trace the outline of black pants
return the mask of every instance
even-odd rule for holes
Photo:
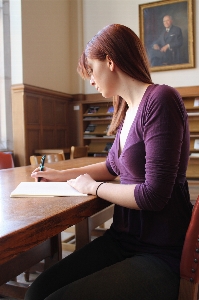
[[[129,300],[176,300],[178,295],[179,283],[179,276],[174,273],[163,261],[151,255],[136,253],[132,254],[123,251],[117,242],[112,239],[107,233],[103,236],[96,239],[81,249],[73,253],[62,260],[52,267],[43,272],[33,283],[28,290],[26,294],[25,300],[60,300],[64,299],[71,300]]]

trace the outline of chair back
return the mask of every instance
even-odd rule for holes
[[[81,158],[79,157],[84,157],[88,156],[88,146],[72,146],[71,149],[70,155],[70,159]]]
[[[194,206],[191,219],[186,235],[184,244],[181,258],[180,271],[180,284],[179,295],[178,300],[197,300],[199,291],[198,287],[199,283],[199,195]]]
[[[53,154],[47,154],[45,160],[46,163],[51,163],[61,161],[65,160],[63,159],[63,155],[59,153],[55,153]],[[35,166],[39,164],[40,164],[42,156],[38,156],[32,155],[34,156],[30,156],[30,161],[31,165],[35,165]]]
[[[0,152],[0,169],[4,169],[13,168],[14,166],[13,158],[11,153],[8,153]]]
[[[62,149],[38,149],[33,152],[38,155],[39,155],[43,156],[41,155],[47,154],[45,155],[50,154],[62,154],[63,158],[64,161],[65,159],[64,150]]]

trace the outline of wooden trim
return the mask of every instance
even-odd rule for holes
[[[16,93],[19,92],[23,91],[25,93],[37,94],[38,95],[62,98],[66,100],[73,100],[73,95],[56,91],[43,88],[29,85],[25,84],[14,84],[16,85],[12,85],[12,92]]]
[[[85,95],[83,94],[74,94],[73,97],[74,101],[83,101],[85,97]]]
[[[106,99],[108,98],[104,98],[101,94],[97,93],[98,94],[77,94],[73,95],[74,102],[75,101],[83,102],[84,103],[85,101],[89,103],[89,102],[93,103],[91,102],[112,102],[112,98]]]
[[[188,86],[186,87],[176,87],[175,89],[179,92],[182,97],[186,97],[190,96],[192,97],[196,96],[199,97],[199,86]]]

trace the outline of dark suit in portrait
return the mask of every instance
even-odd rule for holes
[[[181,63],[180,56],[180,47],[182,46],[183,42],[183,38],[181,28],[178,27],[171,24],[169,28],[165,28],[160,35],[159,38],[155,41],[149,54],[150,58],[151,66],[157,66],[166,65],[177,64]]]

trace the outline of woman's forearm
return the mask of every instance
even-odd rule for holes
[[[77,178],[79,175],[88,174],[96,181],[109,181],[113,180],[116,176],[111,175],[108,170],[105,162],[100,162],[102,163],[98,163],[78,168],[73,168],[65,170],[57,170],[46,167],[45,167],[43,171],[40,171],[40,168],[37,168],[32,172],[31,177],[36,179],[37,180],[38,177],[42,177],[42,181],[54,181],[59,182]]]
[[[97,188],[99,184],[100,183],[96,183],[94,190],[92,194],[95,194],[95,190],[97,189],[97,194],[99,197],[118,205],[126,207],[131,209],[135,209],[139,210],[140,209],[137,204],[135,200],[134,194],[134,190],[136,185],[131,184],[127,185],[114,183],[104,183]]]
[[[112,175],[111,175],[106,166],[106,164],[105,162],[101,162],[99,163],[98,163],[82,167],[78,168],[74,168],[60,171],[61,173],[62,181],[66,181],[70,179],[73,179],[79,176],[87,173],[88,174],[96,181],[110,181],[114,179],[116,177]]]

